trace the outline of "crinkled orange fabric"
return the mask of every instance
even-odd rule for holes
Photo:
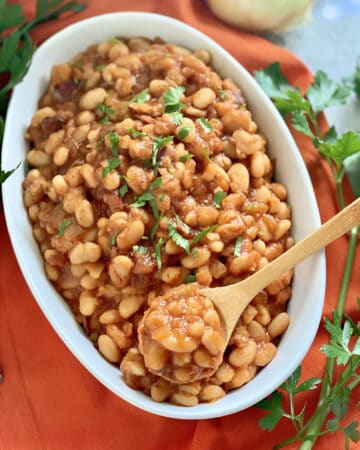
[[[0,450],[110,450],[114,449],[129,450],[143,449],[150,450],[266,450],[290,435],[291,428],[285,420],[271,433],[260,430],[257,423],[263,413],[253,408],[224,418],[200,421],[180,421],[158,417],[136,409],[111,393],[86,371],[65,346],[46,320],[26,286],[12,251],[2,213],[1,217],[0,276],[0,371],[5,377],[0,389]],[[250,71],[279,60],[283,70],[292,83],[305,88],[313,78],[304,64],[288,52],[257,36],[226,26],[211,15],[202,1],[196,0],[87,0],[88,8],[81,13],[43,25],[34,31],[33,37],[38,44],[55,32],[72,22],[103,13],[125,10],[147,11],[161,13],[180,19],[204,32],[219,43]],[[310,173],[320,207],[322,219],[326,220],[336,212],[336,195],[328,169],[308,140],[296,135],[297,142]],[[327,248],[327,288],[324,314],[329,315],[335,304],[345,257],[347,237],[343,237]],[[321,325],[315,341],[303,364],[303,376],[321,376],[325,357],[318,351],[328,336]],[[337,434],[318,441],[317,449],[343,449],[343,438]],[[359,280],[353,276],[349,293],[347,311],[354,314],[356,309],[355,297],[359,294]],[[35,0],[22,2],[27,16],[31,17],[35,9]],[[314,404],[314,392],[302,395],[301,404],[306,401],[310,410]],[[360,274],[360,258],[357,259],[353,274]],[[355,404],[351,404],[352,412],[348,417],[349,422],[355,419]]]

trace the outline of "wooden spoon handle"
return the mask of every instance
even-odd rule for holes
[[[329,220],[319,228],[311,233],[309,235],[269,264],[244,281],[231,285],[234,288],[241,283],[241,290],[251,297],[255,296],[259,291],[263,289],[269,284],[283,275],[288,270],[292,268],[304,259],[320,250],[355,226],[360,224],[360,197]]]

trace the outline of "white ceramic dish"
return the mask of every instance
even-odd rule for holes
[[[153,14],[132,12],[102,15],[72,25],[50,38],[36,51],[29,72],[13,93],[7,116],[2,155],[2,168],[9,169],[25,159],[27,148],[24,139],[24,133],[37,107],[37,103],[47,84],[52,66],[70,60],[75,54],[93,44],[118,35],[129,36],[139,35],[151,38],[160,35],[165,41],[174,42],[193,49],[206,48],[211,52],[215,69],[224,76],[231,77],[242,89],[260,129],[267,137],[270,144],[269,153],[276,158],[276,178],[286,185],[293,214],[293,235],[298,241],[321,224],[318,209],[309,177],[298,150],[284,122],[272,104],[245,69],[232,57],[217,44],[205,35],[183,23],[168,17]],[[158,415],[181,419],[202,419],[223,416],[245,409],[271,393],[288,377],[299,364],[311,345],[317,330],[322,310],[325,285],[325,258],[322,252],[309,258],[297,267],[289,309],[291,324],[280,344],[276,358],[250,382],[241,388],[231,392],[215,404],[203,404],[190,408],[155,402],[140,392],[132,390],[123,382],[119,369],[104,360],[76,323],[68,307],[47,279],[43,270],[43,261],[33,237],[23,204],[21,185],[24,175],[22,169],[18,169],[3,186],[3,198],[7,224],[13,247],[23,274],[34,296],[43,312],[63,341],[83,365],[103,384],[121,398],[142,409]]]

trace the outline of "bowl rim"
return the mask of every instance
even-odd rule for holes
[[[317,273],[321,283],[318,289],[320,300],[316,303],[315,319],[307,329],[301,353],[295,354],[292,362],[283,373],[279,380],[270,382],[266,391],[254,396],[250,404],[239,408],[236,403],[221,407],[221,400],[210,407],[206,404],[200,404],[191,408],[186,408],[166,403],[157,403],[143,394],[139,396],[135,391],[122,389],[104,375],[102,367],[98,368],[88,361],[79,348],[77,343],[73,343],[66,330],[60,327],[51,306],[42,300],[43,295],[38,288],[36,280],[31,268],[22,251],[21,246],[23,239],[18,236],[14,230],[15,218],[12,213],[11,189],[18,186],[12,177],[2,187],[5,216],[8,230],[14,252],[24,277],[37,303],[57,334],[70,350],[87,370],[99,381],[116,395],[134,406],[157,415],[178,419],[204,419],[220,417],[238,412],[254,404],[269,394],[281,384],[295,369],[307,353],[316,334],[322,311],[325,291],[325,252],[320,252],[316,260]],[[293,156],[301,173],[299,175],[304,183],[304,189],[309,197],[313,210],[313,221],[316,226],[320,226],[321,222],[314,191],[304,162],[301,157],[294,140],[288,128],[273,104],[244,67],[229,53],[215,41],[204,33],[179,20],[159,14],[144,12],[117,12],[103,14],[73,23],[59,31],[47,39],[36,51],[34,57],[38,59],[55,45],[73,34],[77,34],[100,21],[124,20],[130,18],[140,21],[158,21],[169,26],[181,27],[184,32],[188,32],[193,36],[209,43],[210,51],[215,51],[232,64],[243,78],[253,85],[252,87],[265,105],[277,119],[278,125],[292,150]],[[2,158],[2,167],[11,167],[12,162],[10,152],[5,150],[11,141],[9,121],[5,125]],[[10,101],[7,117],[13,117],[16,106],[17,94],[26,82],[28,74],[23,81],[15,88]],[[61,298],[53,288],[54,296]],[[119,386],[125,382],[119,378]],[[96,37],[96,41],[102,41]]]

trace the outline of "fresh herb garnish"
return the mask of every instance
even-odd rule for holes
[[[70,219],[64,219],[61,223],[58,231],[56,235],[56,237],[61,237],[63,236],[66,229],[72,222]]]
[[[213,206],[218,209],[220,209],[221,205],[220,205],[223,200],[227,197],[227,193],[220,190],[219,190],[217,191],[216,191],[213,199],[212,206]]]
[[[209,233],[213,231],[217,226],[216,224],[214,225],[212,225],[206,228],[200,232],[196,234],[193,240],[193,244],[195,244],[197,243]]]
[[[168,221],[167,220],[167,225],[169,233],[169,236],[174,243],[185,250],[187,254],[190,254],[190,248],[189,241],[185,238],[179,233],[177,231],[175,227]]]
[[[113,38],[108,41],[113,44],[118,44],[123,43],[123,41],[117,38]]]
[[[180,156],[179,160],[182,162],[185,162],[190,159],[194,157],[194,155],[189,153],[181,156]]]
[[[115,157],[113,158],[108,160],[108,165],[102,169],[101,178],[105,178],[110,172],[112,170],[118,167],[120,163],[119,157]]]
[[[109,107],[103,103],[99,103],[97,107],[97,109],[107,115],[110,115],[115,113],[116,111],[113,109]]]
[[[155,196],[152,193],[153,189],[161,186],[162,182],[162,178],[160,177],[154,180],[150,185],[148,189],[141,195],[137,198],[135,202],[129,205],[131,207],[143,207],[148,202],[152,208],[153,212],[155,218],[158,219],[159,217],[158,209],[157,209]]]
[[[144,255],[147,254],[148,250],[146,247],[139,245],[134,245],[132,248],[135,253],[139,253]]]
[[[196,275],[194,274],[190,274],[186,276],[183,281],[185,283],[191,283],[196,281]]]
[[[213,129],[210,123],[204,118],[200,118],[196,120],[201,126],[206,133],[210,132]]]
[[[199,250],[197,248],[193,248],[191,254],[192,252],[192,256],[196,259],[200,258],[199,257]]]
[[[143,103],[146,101],[148,93],[148,89],[144,89],[139,93],[134,96],[133,97],[130,101],[130,103]]]
[[[310,378],[298,385],[301,372],[300,366],[281,387],[268,398],[258,403],[257,407],[268,410],[269,414],[260,420],[260,427],[271,431],[283,417],[290,419],[295,429],[295,435],[278,444],[275,448],[280,448],[286,445],[301,442],[300,448],[311,449],[320,436],[339,431],[343,433],[345,440],[345,448],[349,448],[349,441],[358,442],[360,438],[359,424],[356,420],[346,425],[342,423],[350,404],[351,396],[360,382],[359,372],[360,362],[360,324],[352,321],[344,312],[345,302],[354,261],[360,226],[351,229],[347,255],[337,302],[332,322],[325,318],[325,327],[329,334],[329,340],[320,350],[326,354],[326,363],[322,379]],[[360,196],[360,138],[358,134],[350,131],[338,137],[332,126],[327,133],[322,134],[318,121],[318,114],[326,107],[343,104],[349,98],[350,90],[349,85],[332,82],[324,72],[318,72],[313,82],[303,96],[300,90],[291,86],[280,70],[280,64],[276,63],[255,74],[257,81],[274,101],[275,105],[284,117],[290,116],[290,122],[296,130],[311,138],[315,146],[328,162],[336,183],[338,202],[341,209],[345,207],[345,199],[343,193],[343,178],[345,173],[349,173],[349,180],[355,195]],[[314,389],[322,380],[322,384],[316,409],[305,417],[305,405],[299,412],[295,411],[294,395],[300,392]],[[290,411],[286,411],[283,406],[284,395],[289,397]],[[337,363],[336,378],[333,373]],[[355,82],[352,87],[356,93]]]
[[[135,138],[140,138],[145,137],[148,135],[145,133],[143,133],[133,128],[129,128],[128,130],[129,130],[131,136]]]
[[[83,67],[83,63],[80,61],[75,61],[70,64],[71,68],[77,68],[82,69]]]
[[[178,227],[183,229],[183,231],[187,234],[191,233],[191,228],[185,223],[181,220],[179,216],[175,213],[175,215],[176,223]]]
[[[112,131],[107,135],[109,136],[110,146],[111,151],[114,156],[117,156],[118,154],[118,150],[119,136],[116,132]]]
[[[156,260],[158,269],[160,270],[162,265],[161,260],[161,248],[164,243],[165,243],[165,239],[161,237],[156,243],[154,249],[155,258]]]
[[[222,89],[219,88],[218,91],[218,93],[220,97],[222,100],[226,99],[226,92]]]
[[[101,65],[96,66],[95,70],[101,72],[103,72],[106,67],[106,66],[105,64],[101,64]]]
[[[108,248],[111,249],[113,248],[116,243],[116,240],[119,234],[118,232],[114,234],[111,238],[109,242]]]
[[[37,0],[35,13],[33,18],[28,22],[23,13],[23,9],[19,2],[13,2],[8,5],[6,1],[2,1],[0,5],[0,29],[1,35],[0,58],[0,72],[6,75],[1,83],[0,94],[0,148],[4,129],[6,112],[12,89],[20,82],[26,74],[29,68],[35,48],[30,35],[31,30],[41,24],[57,18],[63,13],[67,11],[79,12],[85,8],[87,4],[74,1],[50,0],[52,1]],[[4,170],[0,169],[0,184],[4,182],[16,169]]]
[[[21,162],[19,162],[15,168],[7,171],[5,171],[1,169],[0,172],[0,184],[2,183],[16,171],[21,164]],[[26,166],[25,165],[25,169],[26,171],[26,167],[28,168],[28,166]],[[26,162],[27,164],[27,161]]]
[[[234,251],[234,256],[236,257],[240,256],[241,252],[241,247],[243,239],[240,235],[236,240],[235,242]]]
[[[153,145],[153,150],[151,162],[154,169],[155,176],[157,173],[158,169],[158,165],[157,158],[159,150],[168,144],[173,141],[173,136],[168,136],[166,137],[161,136],[154,138]]]
[[[179,131],[177,135],[179,139],[183,139],[187,137],[190,131],[190,127],[189,126],[186,126],[182,127]]]
[[[156,234],[159,227],[161,221],[163,217],[163,210],[160,215],[158,217],[155,224],[151,230],[150,233],[150,239],[153,240]]]
[[[183,118],[181,111],[185,105],[179,101],[186,89],[182,86],[178,86],[176,87],[170,87],[163,95],[163,99],[165,106],[165,113],[172,114],[175,125],[180,125]]]
[[[129,189],[128,190],[128,186],[126,183],[122,185],[119,189],[119,193],[122,198],[125,196]]]

